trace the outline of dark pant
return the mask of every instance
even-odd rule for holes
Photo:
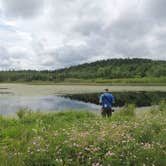
[[[104,108],[102,108],[101,113],[103,117],[111,117],[112,115],[112,108],[108,107]]]

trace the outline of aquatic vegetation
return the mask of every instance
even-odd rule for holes
[[[37,113],[23,111],[23,116],[18,115],[20,118],[9,119],[9,118],[0,117],[0,157],[1,165],[56,165],[81,165],[94,166],[142,165],[152,165],[161,166],[165,164],[166,160],[166,111],[156,111],[155,114],[150,111],[136,113],[134,105],[128,105],[123,110],[115,112],[111,118],[107,118],[105,119],[95,113],[83,111],[67,111],[55,113],[50,113],[46,114],[37,112]]]
[[[124,92],[128,91],[132,92],[143,91],[154,91],[154,92],[158,91],[162,92],[166,92],[166,87],[164,86],[148,86],[138,85],[132,86],[128,84],[122,85],[116,85],[112,86],[112,84],[74,84],[70,83],[66,84],[47,84],[43,85],[41,84],[37,84],[35,85],[26,83],[22,84],[17,83],[13,84],[1,83],[0,86],[0,92],[1,94],[12,95],[16,95],[21,96],[19,95],[26,96],[37,96],[56,95],[76,94],[91,93],[98,93],[102,92],[105,88],[110,88],[108,89],[112,92]]]

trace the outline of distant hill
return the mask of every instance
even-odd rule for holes
[[[104,60],[98,61],[91,63],[87,63],[80,65],[67,68],[55,71],[57,75],[65,78],[82,78],[86,79],[99,78],[104,78],[108,79],[115,78],[128,78],[147,77],[157,77],[166,76],[166,61],[157,61],[146,59],[107,59],[109,60]]]
[[[2,82],[23,81],[52,81],[57,82],[59,81],[79,79],[85,80],[100,79],[114,79],[135,78],[151,78],[166,77],[166,61],[157,61],[146,59],[109,59],[107,60],[103,60],[90,63],[86,63],[81,65],[68,67],[68,68],[61,69],[50,71],[47,70],[43,71],[24,70],[22,71],[1,71],[0,74],[0,81]]]

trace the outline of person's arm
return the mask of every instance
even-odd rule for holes
[[[101,95],[99,100],[99,104],[102,104],[102,95]]]

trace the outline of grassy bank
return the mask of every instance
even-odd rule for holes
[[[138,86],[136,85],[143,86],[165,86],[166,84],[166,77],[164,76],[160,77],[149,77],[125,78],[114,78],[110,79],[100,78],[89,79],[73,78],[66,78],[63,80],[54,81],[44,80],[26,80],[8,81],[0,81],[0,83],[6,83],[10,84],[11,83],[16,84],[23,83],[21,84],[39,85],[66,85],[70,84],[75,85],[112,85],[121,85],[128,86],[126,85]]]
[[[123,85],[121,84],[126,85],[166,85],[166,77],[143,77],[141,78],[125,78],[109,79],[98,78],[94,79],[79,79],[69,78],[64,80],[64,84],[65,82],[74,83],[81,83],[98,84],[109,84],[116,85],[118,84]]]
[[[19,118],[11,119],[0,117],[0,165],[6,166],[21,165],[72,165],[87,165],[92,166],[107,165],[105,166],[114,165],[116,166],[121,165],[148,165],[164,166],[166,162],[166,107],[163,101],[157,111],[155,108],[150,111],[140,112],[135,112],[134,106],[130,105],[119,112],[114,113],[111,119],[105,119],[93,113],[87,112],[77,112],[72,111],[46,114],[39,113],[23,112],[18,113]]]

